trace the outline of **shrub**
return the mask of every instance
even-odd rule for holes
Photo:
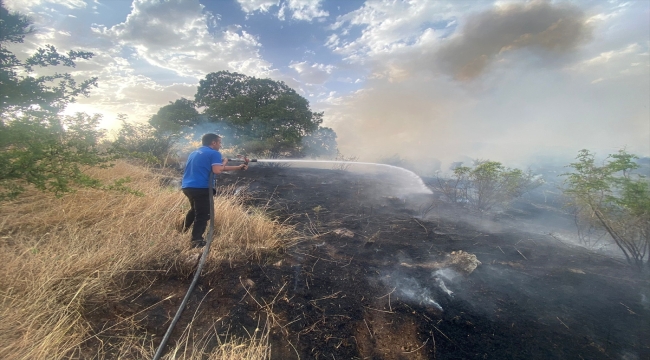
[[[634,172],[640,167],[635,161],[638,157],[623,150],[615,154],[610,154],[601,165],[596,164],[595,155],[584,148],[578,154],[577,161],[569,165],[573,172],[562,174],[566,179],[564,193],[570,197],[572,204],[576,207],[579,221],[606,231],[614,242],[623,253],[629,263],[642,269],[645,260],[646,266],[650,260],[650,183],[646,177]]]
[[[125,158],[136,159],[140,160],[149,165],[165,166],[170,163],[177,163],[178,161],[174,147],[177,141],[175,136],[158,131],[154,127],[149,124],[143,123],[141,124],[128,122],[125,115],[121,114],[118,117],[122,124],[118,132],[116,140],[111,145],[111,149],[118,155]]]
[[[506,207],[516,198],[541,185],[543,181],[529,171],[525,172],[519,169],[506,168],[501,163],[487,160],[475,160],[473,167],[462,166],[462,163],[457,163],[451,178],[445,179],[438,177],[434,187],[443,193],[448,200],[454,203],[466,203],[478,210],[489,210],[496,206]]]
[[[17,117],[3,119],[0,134],[0,166],[4,169],[0,173],[0,201],[14,198],[26,190],[30,186],[34,186],[37,190],[52,192],[58,195],[71,191],[80,186],[96,187],[101,185],[100,181],[88,175],[86,170],[94,166],[107,166],[111,159],[99,149],[99,143],[105,134],[96,128],[101,117],[79,113],[74,116],[57,117],[38,117],[27,114]]]

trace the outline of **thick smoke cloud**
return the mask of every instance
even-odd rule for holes
[[[392,53],[374,57],[372,75],[366,80],[364,88],[353,94],[333,98],[325,110],[327,124],[337,132],[339,148],[344,155],[353,155],[364,161],[382,161],[396,154],[421,174],[429,175],[436,170],[436,159],[444,172],[456,160],[468,163],[473,159],[490,159],[521,168],[550,161],[555,165],[568,165],[580,149],[589,149],[603,155],[614,153],[622,148],[642,156],[650,155],[649,130],[650,68],[648,58],[649,23],[636,13],[649,14],[647,5],[635,3],[611,16],[601,8],[580,9],[575,6],[542,2],[499,5],[458,21],[462,26],[449,38],[433,36],[434,31],[425,31],[417,42]]]
[[[445,71],[451,73],[456,79],[465,80],[477,77],[501,54],[508,51],[525,48],[540,50],[556,55],[571,51],[591,37],[591,28],[587,25],[585,15],[581,10],[571,5],[553,5],[544,1],[537,1],[527,4],[514,4],[496,8],[468,18],[460,33],[445,44],[437,53],[437,61]]]

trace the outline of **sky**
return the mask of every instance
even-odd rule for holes
[[[395,156],[425,166],[471,159],[492,159],[514,167],[547,160],[567,163],[583,147],[604,155],[623,149],[642,156],[650,156],[650,0],[498,1],[354,0],[4,0],[7,8],[30,16],[38,32],[11,49],[23,57],[48,43],[60,50],[87,50],[96,54],[90,61],[79,61],[71,73],[79,79],[97,75],[99,85],[88,98],[80,98],[65,111],[104,114],[103,127],[117,128],[117,114],[126,114],[132,121],[146,121],[162,106],[182,97],[193,100],[199,81],[211,72],[226,70],[285,82],[308,100],[313,111],[324,111],[324,126],[334,128],[342,155],[373,162]]]

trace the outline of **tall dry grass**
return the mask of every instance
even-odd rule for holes
[[[120,333],[120,337],[111,339],[110,351],[100,346],[90,353],[84,345],[91,339],[103,345],[102,333],[94,333],[87,318],[93,309],[108,302],[117,302],[132,294],[144,291],[159,272],[191,273],[192,265],[180,260],[190,255],[189,234],[181,234],[174,228],[188,207],[187,201],[179,190],[159,186],[161,179],[146,169],[120,162],[113,168],[93,171],[93,175],[108,183],[119,178],[129,177],[133,180],[127,186],[146,194],[142,197],[131,194],[84,189],[60,198],[38,192],[28,193],[18,199],[0,204],[0,335],[0,359],[114,358],[118,357],[151,358],[156,349],[132,318],[123,319],[111,326],[111,331]],[[215,237],[204,273],[212,271],[220,261],[260,257],[265,250],[279,247],[292,235],[292,230],[268,219],[262,210],[248,209],[233,194],[215,198]],[[267,354],[268,336],[242,340],[231,346],[237,351],[242,351],[242,344],[261,354]],[[174,357],[190,359],[204,356],[204,350],[196,349],[189,352],[190,357]],[[190,346],[187,337],[177,342],[176,347]],[[229,346],[220,346],[216,351],[224,351]]]

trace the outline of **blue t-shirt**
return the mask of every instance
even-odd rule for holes
[[[222,158],[221,153],[207,146],[203,146],[189,154],[182,181],[182,188],[209,188],[209,178],[212,171],[212,165],[222,165]]]

